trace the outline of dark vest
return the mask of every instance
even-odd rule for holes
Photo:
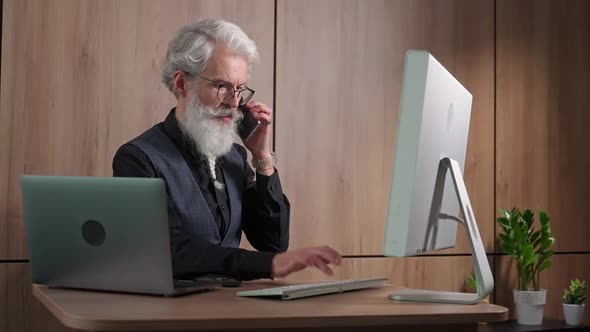
[[[168,200],[168,216],[177,215],[183,229],[191,235],[225,247],[239,247],[241,236],[242,196],[245,189],[245,161],[234,145],[226,156],[221,166],[225,179],[231,211],[231,217],[225,237],[221,239],[213,216],[186,161],[176,146],[160,127],[156,125],[128,143],[141,149],[151,161],[158,177],[163,179],[166,184]]]

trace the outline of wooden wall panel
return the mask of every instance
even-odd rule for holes
[[[590,139],[588,133],[590,95],[588,91],[590,84],[590,1],[531,0],[523,1],[497,0],[497,140],[496,144],[497,156],[497,208],[509,209],[514,206],[535,209],[544,208],[553,219],[552,229],[556,239],[556,251],[590,251],[590,243],[587,239],[590,229],[586,213],[590,191]]]
[[[493,173],[493,1],[362,1],[358,0],[304,1],[278,1],[277,5],[276,148],[280,156],[279,169],[286,192],[292,203],[291,247],[328,244],[346,255],[373,255],[383,253],[383,232],[387,209],[404,58],[407,49],[427,49],[473,93],[474,101],[466,170],[466,179],[486,249],[493,251]],[[469,252],[465,235],[460,231],[457,248],[447,252]]]
[[[0,263],[0,331],[9,332],[18,332],[22,331],[33,332],[68,332],[77,331],[65,327],[37,300],[33,296],[31,292],[31,278],[28,265],[27,263]]]
[[[553,266],[547,270],[541,272],[540,281],[540,287],[547,290],[547,301],[544,311],[544,318],[550,318],[563,319],[562,299],[563,291],[568,285],[569,281],[573,278],[578,278],[586,280],[587,285],[590,280],[590,254],[563,254],[553,256]],[[496,256],[496,272],[495,276],[496,288],[496,304],[508,307],[510,310],[510,315],[511,319],[516,319],[515,306],[513,300],[512,290],[515,288],[517,279],[516,268],[511,258],[507,256]],[[584,321],[585,324],[590,324],[590,311],[585,310]]]
[[[169,41],[180,26],[207,17],[223,17],[240,25],[258,43],[262,62],[254,68],[250,86],[257,91],[256,97],[269,105],[273,104],[274,1],[262,0],[245,2],[236,0],[176,1],[135,0],[131,1],[65,0],[51,1],[33,0],[19,1],[4,1],[0,130],[0,258],[22,259],[27,257],[23,231],[19,176],[27,174],[111,176],[112,157],[119,146],[163,119],[175,104],[174,98],[160,82],[161,64]]]

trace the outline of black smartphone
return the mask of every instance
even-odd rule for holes
[[[258,127],[260,123],[254,116],[249,108],[244,105],[241,105],[237,107],[244,114],[242,121],[238,125],[238,133],[241,139],[245,142],[254,132]]]

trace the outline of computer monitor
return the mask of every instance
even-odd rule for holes
[[[464,226],[469,238],[474,259],[474,269],[477,282],[477,294],[406,289],[390,295],[390,299],[415,301],[474,304],[480,301],[493,290],[493,279],[463,179],[463,174],[469,129],[472,95],[427,51],[409,50],[406,54],[395,152],[384,247],[384,256],[401,257],[417,255],[455,246],[457,224]],[[464,219],[456,216],[460,212]],[[446,177],[448,170],[452,176]]]

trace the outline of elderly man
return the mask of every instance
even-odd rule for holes
[[[327,274],[332,274],[329,264],[340,264],[340,254],[326,246],[287,251],[289,238],[289,202],[283,193],[270,144],[272,111],[266,104],[250,99],[255,92],[246,86],[250,66],[258,57],[256,45],[237,25],[221,20],[207,19],[182,28],[168,46],[162,77],[163,82],[176,97],[177,103],[165,120],[119,148],[113,160],[113,175],[124,177],[157,177],[165,179],[168,197],[168,212],[174,276],[178,278],[195,277],[204,274],[219,274],[244,280],[284,276],[312,265]],[[237,128],[243,116],[240,105],[250,108],[253,116],[263,124],[243,143],[253,156],[252,164],[256,171],[256,177],[247,162],[246,148],[234,143],[237,137]],[[256,252],[238,248],[243,230]]]

